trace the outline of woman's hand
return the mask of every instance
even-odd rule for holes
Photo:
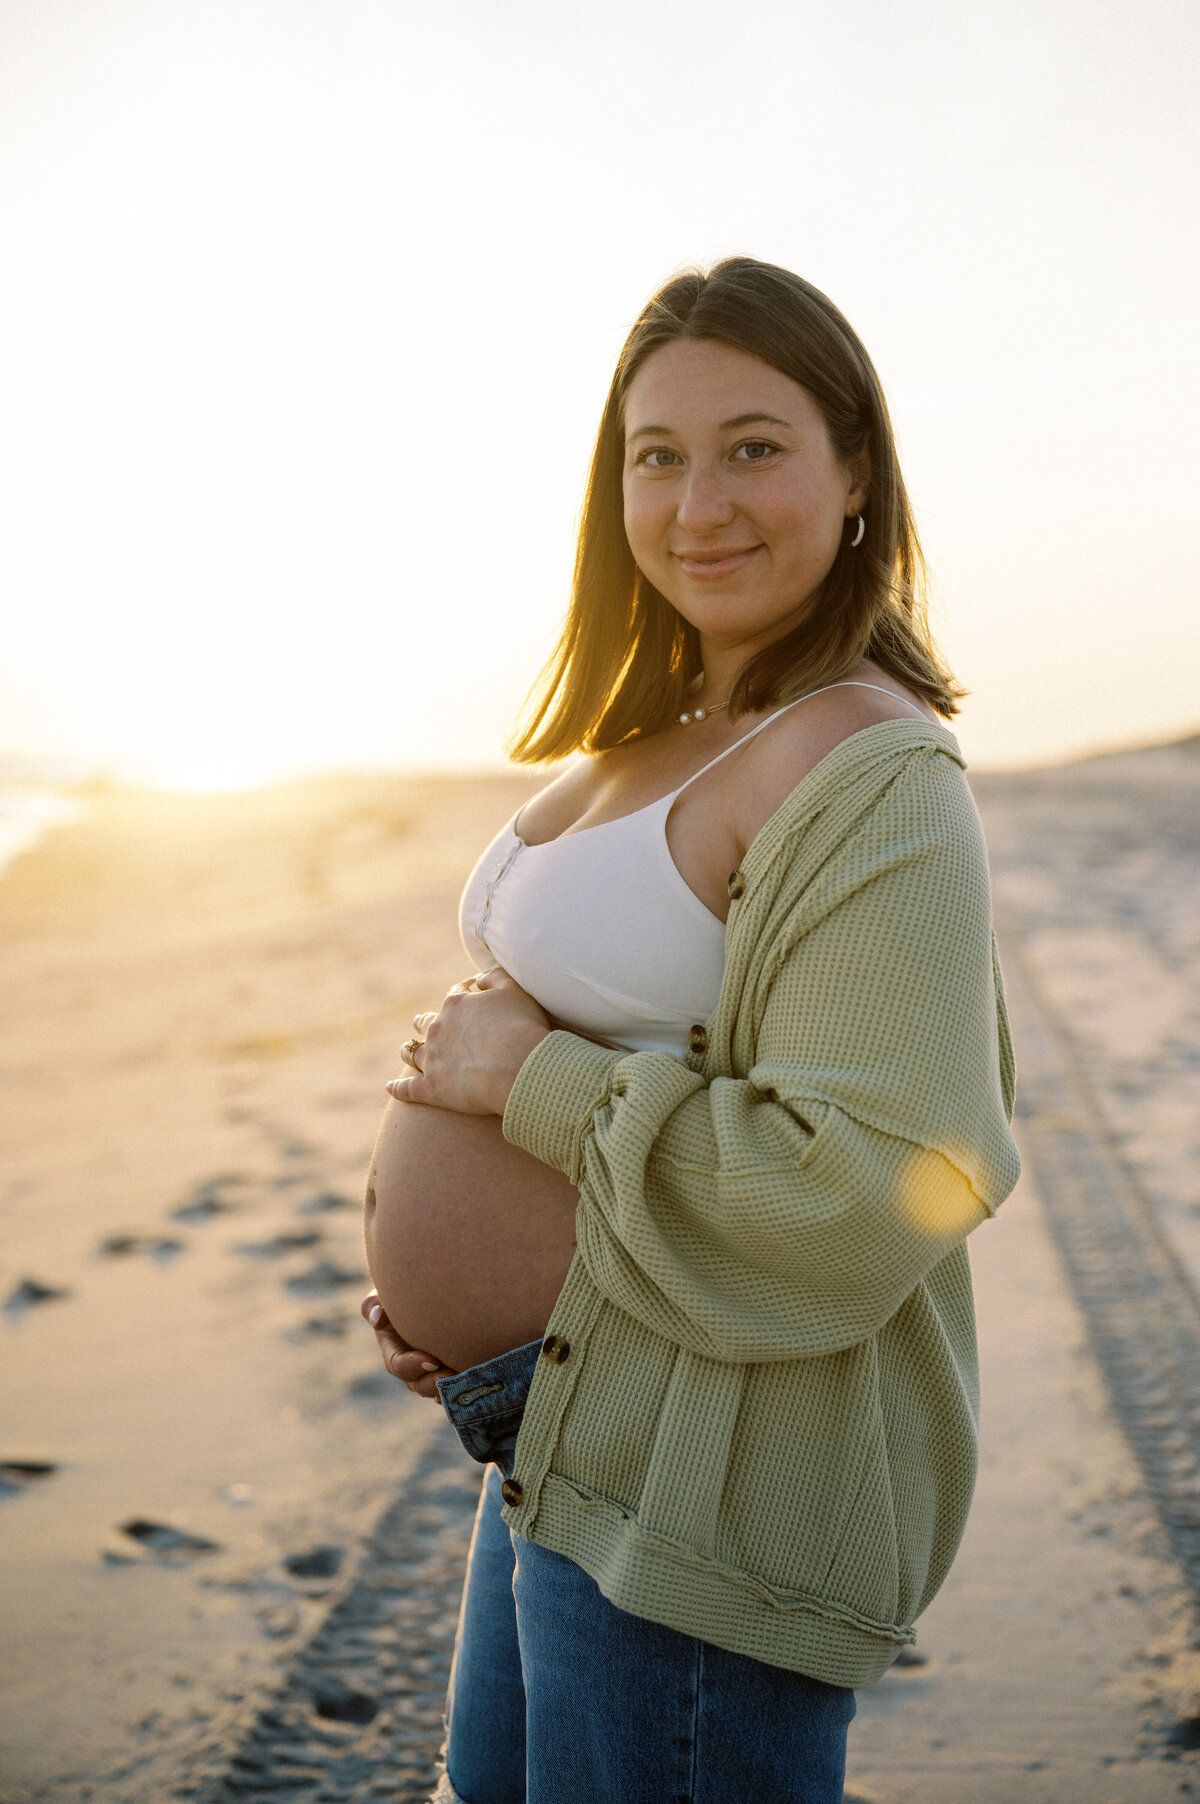
[[[440,1402],[436,1386],[437,1380],[454,1374],[452,1369],[443,1365],[432,1355],[408,1346],[393,1328],[382,1308],[377,1293],[373,1292],[363,1299],[360,1312],[374,1330],[381,1356],[388,1371],[416,1395]]]
[[[412,1073],[388,1082],[387,1091],[397,1101],[424,1103],[465,1114],[502,1115],[522,1063],[551,1030],[549,1018],[537,1003],[499,966],[453,987],[439,1011],[420,1014],[414,1018],[415,1037],[406,1042],[400,1055]]]

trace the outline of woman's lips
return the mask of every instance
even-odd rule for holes
[[[739,572],[753,558],[759,546],[720,551],[710,551],[690,553],[680,552],[673,553],[680,568],[689,577],[703,581],[719,580]]]

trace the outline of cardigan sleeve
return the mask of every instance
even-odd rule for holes
[[[578,1253],[600,1293],[646,1325],[699,1355],[733,1361],[775,1360],[835,1352],[876,1334],[933,1269],[1009,1193],[1019,1168],[1010,1132],[1011,1059],[994,961],[985,853],[973,805],[957,770],[954,781],[924,772],[896,785],[816,871],[789,885],[787,859],[752,884],[730,945],[759,975],[742,987],[730,1045],[747,1044],[743,1075],[703,1074],[664,1054],[613,1052],[561,1031],[550,1034],[522,1066],[504,1114],[505,1135],[579,1185]]]

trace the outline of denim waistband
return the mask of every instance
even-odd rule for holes
[[[470,1456],[481,1463],[495,1462],[506,1476],[511,1476],[517,1436],[542,1343],[538,1339],[437,1382],[437,1388],[449,1420]]]

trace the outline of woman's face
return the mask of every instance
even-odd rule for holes
[[[649,355],[629,385],[625,416],[624,521],[629,544],[640,571],[698,631],[708,646],[748,655],[795,628],[838,553],[847,518],[860,512],[867,494],[869,463],[865,457],[847,468],[833,451],[823,416],[808,390],[758,358],[716,340],[676,341]]]

